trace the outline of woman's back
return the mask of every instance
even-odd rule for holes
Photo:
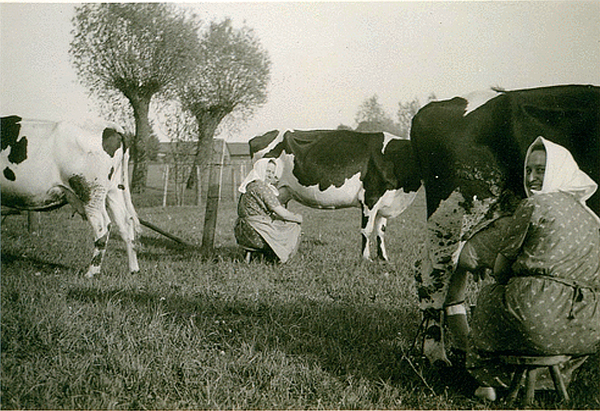
[[[515,219],[522,218],[524,223],[528,222],[527,234],[522,245],[521,251],[517,256],[512,268],[517,275],[548,275],[574,281],[600,289],[600,228],[595,220],[571,194],[560,192],[539,194],[526,199],[524,204],[517,211]],[[509,249],[504,252],[510,253]]]
[[[244,217],[265,215],[269,215],[274,208],[280,204],[274,193],[264,181],[257,180],[248,184],[246,192],[241,195],[238,205],[238,216],[243,218]]]

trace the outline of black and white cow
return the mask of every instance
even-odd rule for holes
[[[443,344],[443,329],[439,327],[439,314],[443,304],[448,280],[458,258],[458,246],[488,222],[503,215],[510,215],[518,203],[525,195],[523,184],[524,160],[527,148],[540,135],[565,147],[572,153],[580,168],[596,181],[600,183],[600,87],[584,85],[567,85],[511,91],[492,91],[430,103],[422,108],[412,120],[411,139],[422,171],[426,194],[428,222],[428,253],[417,275],[419,299],[429,325],[425,334],[425,355],[432,360],[446,360]],[[587,203],[597,214],[600,210],[600,194],[596,193]]]
[[[24,120],[17,116],[1,118],[1,139],[0,166],[2,171],[1,182],[1,205],[24,210],[46,211],[58,208],[68,203],[91,224],[94,234],[94,254],[86,276],[91,277],[100,272],[101,265],[109,235],[109,222],[115,222],[127,248],[130,272],[138,272],[139,268],[133,242],[139,227],[139,221],[131,200],[128,181],[128,151],[124,143],[122,128],[110,123],[88,123],[80,125],[63,122]]]
[[[250,151],[254,161],[262,157],[275,158],[284,167],[278,186],[283,197],[284,204],[291,198],[307,206],[315,208],[334,209],[349,207],[361,207],[363,216],[361,226],[363,258],[370,259],[369,239],[375,229],[377,237],[377,254],[380,259],[388,259],[383,237],[387,220],[401,214],[413,201],[421,183],[410,141],[383,132],[375,133],[365,133],[343,130],[278,131],[274,130],[250,140]]]

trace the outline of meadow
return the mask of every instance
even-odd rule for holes
[[[505,408],[506,404],[483,404],[471,398],[475,385],[461,369],[430,366],[413,347],[421,319],[417,305],[413,267],[424,246],[425,208],[423,193],[402,216],[390,221],[386,234],[390,263],[369,263],[360,259],[359,209],[330,211],[314,210],[293,203],[290,208],[305,215],[300,252],[285,266],[256,260],[246,264],[234,240],[235,203],[226,199],[220,204],[214,253],[205,256],[197,247],[185,247],[144,227],[138,245],[141,273],[129,275],[124,245],[113,232],[101,274],[92,280],[82,277],[93,250],[90,227],[67,207],[42,215],[38,231],[28,234],[26,216],[9,216],[1,225],[1,405],[3,409],[476,409]],[[195,245],[201,243],[205,207],[158,207],[160,199],[136,196],[134,200],[140,217]],[[537,396],[540,408],[600,409],[600,361],[596,354],[579,370],[569,389],[573,401],[555,405],[553,392]]]

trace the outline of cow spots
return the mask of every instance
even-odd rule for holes
[[[10,116],[8,117],[2,117],[0,120],[0,128],[1,150],[4,150],[16,142],[17,139],[20,132],[21,126],[19,123],[22,119],[17,116]]]
[[[102,236],[95,241],[94,244],[94,245],[97,249],[102,250],[106,249],[106,247],[108,240],[108,232]]]
[[[252,138],[249,142],[249,144],[252,157],[262,151],[267,152],[280,142],[283,141],[283,133],[280,134],[279,130],[272,130],[263,135]],[[281,138],[276,141],[277,136],[281,136]],[[264,154],[259,157],[265,156]]]
[[[28,142],[26,137],[22,137],[21,139],[17,141],[11,146],[11,150],[7,160],[14,164],[18,164],[22,162],[27,159],[27,148]]]
[[[93,267],[100,267],[102,262],[103,257],[104,256],[100,253],[94,255],[90,264]]]
[[[20,133],[21,127],[20,122],[21,118],[17,116],[11,116],[7,117],[2,117],[0,125],[1,149],[2,151],[10,147],[10,152],[8,156],[9,163],[18,164],[27,159],[27,153],[28,141],[26,137],[18,138]]]
[[[91,199],[91,195],[92,189],[88,182],[85,179],[85,178],[79,175],[73,175],[68,181],[71,188],[78,198],[80,200],[84,203],[89,203]]]
[[[16,177],[14,173],[10,168],[6,167],[3,171],[3,174],[6,179],[10,181],[15,181],[16,179]]]

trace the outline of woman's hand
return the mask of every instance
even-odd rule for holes
[[[302,215],[294,213],[290,211],[281,205],[276,207],[273,211],[280,219],[293,222],[300,224],[304,221]]]

